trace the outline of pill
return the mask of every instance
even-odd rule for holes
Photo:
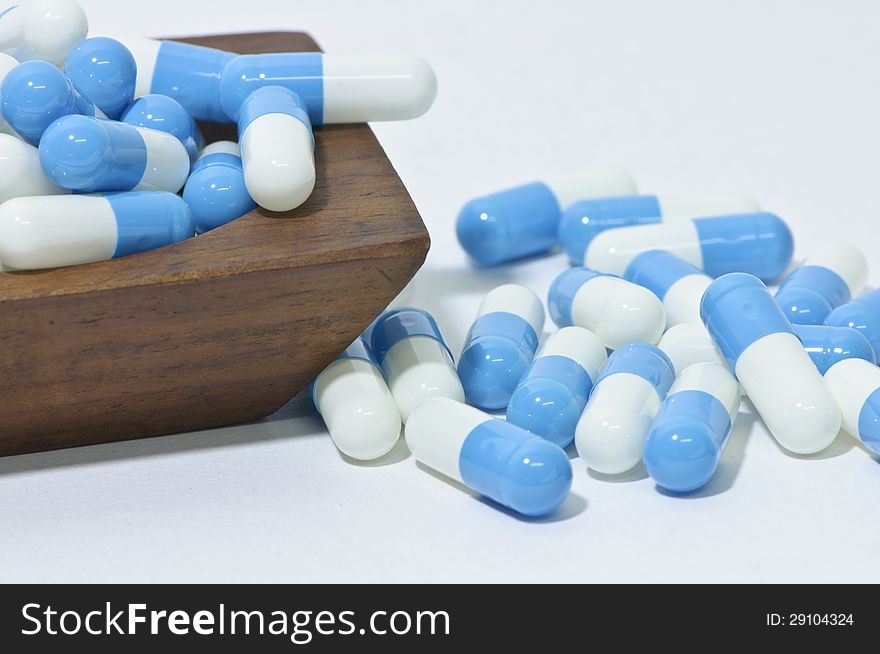
[[[562,328],[547,339],[514,391],[507,408],[507,421],[552,442],[561,447],[565,447],[572,442],[577,423],[586,405],[599,371],[607,359],[606,347],[595,334],[583,328],[573,326]]]
[[[726,362],[719,352],[706,328],[702,322],[687,322],[672,326],[664,333],[658,344],[659,348],[669,357],[677,374],[681,373],[685,368],[697,363],[715,363],[726,367]]]
[[[546,440],[507,422],[493,418],[472,407],[444,398],[435,398],[420,404],[413,412],[406,424],[405,433],[406,442],[416,460],[488,498],[525,516],[535,517],[549,514],[565,500],[571,489],[572,473],[570,461],[562,449]]]
[[[602,474],[618,474],[628,471],[641,461],[646,438],[651,424],[675,377],[672,363],[660,349],[648,343],[630,343],[614,351],[600,371],[588,403],[576,427],[575,442],[578,453],[590,469]]]
[[[520,285],[506,284],[493,289],[483,299],[476,319],[469,331],[458,365],[458,372],[467,398],[470,403],[484,410],[499,410],[507,407],[513,392],[532,360],[537,349],[545,318],[544,309],[540,299],[530,290]]]
[[[843,430],[853,436],[860,439],[869,450],[875,454],[880,454],[880,368],[870,362],[863,359],[854,358],[841,361],[829,368],[824,377],[828,387],[840,406]]]
[[[574,265],[583,265],[584,252],[594,237],[605,230],[630,226],[681,221],[700,216],[706,216],[755,212],[761,210],[755,200],[745,195],[716,195],[704,197],[684,197],[649,195],[625,195],[619,196],[579,200],[564,211],[559,222],[559,241]]]
[[[77,90],[65,74],[49,63],[35,60],[21,63],[8,73],[0,86],[0,97],[2,97],[2,113],[5,120],[24,140],[33,145],[37,145],[44,132],[57,120],[72,114],[103,117],[103,113]]]
[[[92,102],[110,119],[118,119],[134,97],[137,70],[135,61],[130,51],[121,42],[105,37],[88,38],[77,44],[70,53],[65,64],[64,72],[78,91]]]
[[[190,207],[197,232],[202,233],[231,222],[253,210],[257,206],[246,189],[242,164],[237,143],[226,141],[219,141],[206,146],[195,163],[184,187],[183,196]]]
[[[133,125],[152,129],[170,134],[180,140],[190,157],[191,161],[195,161],[203,142],[203,138],[199,129],[189,112],[176,100],[168,96],[153,94],[149,94],[137,99],[126,108],[120,117],[120,121]]]
[[[838,327],[847,327],[858,330],[867,338],[876,352],[880,352],[880,289],[876,289],[850,301],[831,311],[825,319],[825,324]]]
[[[492,266],[549,251],[558,244],[558,227],[562,210],[571,203],[579,199],[635,190],[635,184],[631,176],[622,170],[584,170],[575,175],[564,176],[554,181],[537,181],[473,199],[460,210],[456,225],[457,237],[462,247],[474,262],[483,266]]]
[[[551,317],[559,327],[574,325],[588,329],[596,334],[608,348],[613,349],[628,343],[639,342],[657,343],[664,332],[666,320],[663,305],[659,298],[649,290],[618,277],[581,267],[575,267],[561,273],[553,282],[548,292],[548,306]]]
[[[835,242],[825,247],[806,259],[803,265],[791,272],[780,284],[775,297],[777,302],[793,324],[821,325],[832,310],[848,302],[861,291],[867,278],[867,263],[863,254],[857,247],[847,242]]]
[[[43,60],[61,67],[73,47],[87,37],[88,27],[87,17],[78,3],[73,0],[20,0],[17,4],[0,13],[0,51],[7,53],[20,61]]]
[[[137,65],[136,98],[151,94],[165,95],[174,98],[196,119],[222,123],[231,122],[220,105],[220,80],[224,67],[238,55],[233,53],[197,45],[172,41],[163,41],[142,37],[122,35],[113,37],[123,43],[133,55]]]
[[[792,234],[784,222],[775,215],[766,212],[725,216],[706,217],[674,222],[626,227],[602,232],[592,240],[585,251],[584,260],[586,267],[621,276],[633,258],[650,249],[666,250],[700,269],[713,278],[731,272],[747,272],[767,281],[774,280],[786,270],[792,258],[793,244]]]
[[[465,399],[464,392],[456,371],[451,353],[434,318],[426,311],[414,308],[402,308],[388,311],[381,315],[371,330],[371,345],[399,410],[404,424],[418,404],[434,397],[445,397],[462,403]]]
[[[48,179],[40,166],[38,149],[16,137],[8,134],[0,134],[0,203],[15,197],[66,194],[71,191],[57,186]]]
[[[325,423],[335,446],[345,455],[358,460],[374,460],[388,453],[398,441],[401,429],[401,417],[387,384],[369,346],[364,338],[360,337],[315,378],[312,388],[312,397],[315,406]]]
[[[298,94],[306,104],[309,117],[313,125],[411,119],[419,116],[430,108],[436,94],[436,78],[430,66],[419,57],[404,55],[353,55],[345,56],[306,52],[238,56],[230,61],[223,70],[220,86],[220,101],[227,115],[234,119],[242,102],[255,90],[267,86],[281,85]]]
[[[315,143],[310,122],[301,98],[294,93],[280,86],[269,86],[257,90],[243,102],[238,118],[238,133],[246,187],[250,195],[261,207],[273,211],[288,211],[296,208],[306,201],[314,188],[316,178],[314,156]]]
[[[190,160],[185,148],[177,138],[160,131],[93,117],[70,115],[55,121],[45,132],[39,146],[41,164],[47,176],[57,185],[80,192],[102,192],[135,190],[177,192],[184,184],[190,171]]]
[[[712,279],[695,266],[668,252],[661,250],[648,250],[634,258],[627,267],[623,275],[626,280],[644,287],[654,293],[663,303],[666,315],[666,328],[685,322],[698,322],[700,318],[699,309],[702,296]]]
[[[725,366],[712,363],[698,363],[684,369],[673,383],[668,395],[661,404],[648,433],[643,456],[647,472],[660,487],[673,492],[686,492],[695,490],[706,484],[714,474],[730,436],[741,401],[739,384]]]
[[[2,82],[10,71],[16,67],[19,63],[16,59],[4,53],[0,52],[0,87],[2,87]],[[2,103],[0,103],[0,133],[12,135],[18,137],[17,132],[10,126],[2,115]]]
[[[821,374],[840,361],[852,358],[858,358],[866,360],[876,365],[877,360],[875,351],[864,335],[853,329],[846,327],[837,327],[821,325],[794,325],[794,330],[805,350]]]
[[[131,192],[102,195],[64,195],[14,198],[0,205],[0,262],[19,270],[51,268],[105,260],[145,251],[180,241],[194,235],[195,230],[185,200],[171,193],[161,192]]]
[[[763,283],[756,277],[743,273],[732,273],[715,280],[704,295],[701,307],[702,319],[714,341],[771,433],[782,446],[793,452],[801,454],[815,453],[825,448],[833,441],[840,428],[840,412],[820,373],[804,349],[792,326]]]

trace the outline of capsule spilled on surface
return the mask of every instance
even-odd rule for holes
[[[562,449],[546,440],[504,421],[496,419],[474,408],[446,398],[434,398],[421,404],[415,409],[407,422],[405,430],[407,444],[416,460],[488,498],[525,516],[537,517],[551,513],[565,500],[570,491],[572,480],[571,463]]]
[[[371,343],[373,351],[387,381],[404,423],[419,404],[434,397],[444,397],[460,402],[465,402],[465,394],[457,374],[451,353],[433,316],[421,309],[402,308],[389,310],[380,316],[371,330]]]
[[[596,334],[608,348],[613,349],[632,342],[644,342],[656,344],[664,332],[666,321],[665,310],[659,298],[648,289],[612,275],[581,267],[575,267],[563,272],[555,279],[548,292],[548,308],[555,323],[561,327],[575,325],[588,329]]]
[[[315,378],[312,388],[312,397],[316,408],[323,419],[335,445],[344,454],[358,460],[374,460],[388,453],[398,441],[401,428],[401,418],[394,400],[369,346],[363,336],[359,338]]]
[[[793,237],[787,225],[776,215],[768,213],[755,213],[738,215],[707,217],[662,224],[634,226],[605,231],[595,237],[587,247],[584,256],[584,266],[612,274],[622,275],[633,259],[648,250],[665,250],[679,257],[714,278],[730,272],[747,272],[769,282],[779,277],[789,267],[793,252]]]
[[[712,363],[697,363],[686,368],[678,375],[652,423],[645,443],[644,460],[648,473],[660,487],[673,492],[688,492],[700,488],[712,478],[729,439],[741,401],[739,384],[725,366]]]
[[[712,338],[770,431],[783,447],[800,455],[821,451],[833,441],[840,428],[840,410],[817,368],[804,349],[792,326],[765,286],[757,277],[742,273],[732,273],[715,280],[704,295],[701,307],[702,318]]]
[[[559,241],[574,266],[584,265],[584,253],[587,247],[598,234],[607,230],[631,226],[686,221],[698,216],[726,215],[760,211],[758,204],[748,196],[732,195],[690,196],[679,197],[662,195],[623,195],[592,199],[580,199],[565,210],[559,222]]]

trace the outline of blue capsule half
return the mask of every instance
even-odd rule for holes
[[[875,289],[840,306],[829,313],[825,320],[825,325],[840,327],[848,327],[857,330],[865,336],[876,352],[880,352],[880,289]]]
[[[38,145],[43,133],[58,119],[73,114],[88,116],[96,116],[96,106],[78,91],[66,75],[53,65],[43,61],[33,60],[19,64],[8,73],[0,86],[0,98],[2,98],[2,114],[7,123],[26,141],[32,145]]]
[[[814,364],[823,375],[833,365],[843,360],[853,358],[863,359],[872,363],[877,364],[876,353],[867,338],[857,330],[846,327],[838,327],[822,325],[794,325],[794,330]]]
[[[194,119],[184,107],[176,100],[168,96],[156,94],[150,94],[137,99],[127,107],[120,117],[120,121],[129,124],[152,129],[173,135],[184,145],[190,157],[191,163],[195,161],[203,143],[202,135]]]
[[[82,41],[74,47],[67,59],[64,72],[79,92],[93,103],[110,119],[118,119],[133,98],[136,86],[137,72],[136,64],[131,52],[121,42],[105,37],[96,37]]]

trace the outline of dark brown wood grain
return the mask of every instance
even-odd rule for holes
[[[428,234],[406,190],[369,128],[364,125],[326,127],[316,130],[317,185],[309,201],[294,212],[279,214],[257,210],[221,228],[178,244],[139,255],[77,267],[26,273],[0,273],[0,392],[5,417],[0,425],[0,454],[14,454],[208,428],[258,419],[274,412],[302,388],[367,326],[374,316],[403,288],[424,261],[429,245]],[[180,40],[246,53],[317,50],[315,42],[304,33],[271,33],[204,37]],[[235,137],[231,126],[202,125],[207,141]]]

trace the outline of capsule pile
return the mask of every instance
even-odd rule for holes
[[[0,264],[9,271],[69,266],[133,254],[180,241],[229,223],[259,206],[271,211],[290,211],[308,200],[316,181],[314,125],[414,118],[430,108],[437,88],[433,70],[419,58],[408,56],[335,56],[316,53],[285,53],[247,56],[194,45],[143,38],[88,37],[88,18],[75,0],[25,0],[0,13],[0,253]],[[205,143],[195,120],[237,124],[239,142]]]
[[[517,513],[542,516],[562,504],[570,490],[573,468],[563,449],[573,443],[582,465],[602,475],[619,475],[642,463],[658,487],[675,494],[698,490],[713,477],[745,397],[783,448],[799,455],[826,449],[841,429],[862,441],[868,450],[880,454],[880,374],[875,353],[880,345],[880,290],[859,296],[867,280],[867,263],[858,248],[847,242],[830,243],[791,271],[794,238],[785,222],[742,195],[701,199],[637,195],[631,177],[619,171],[589,172],[555,184],[536,182],[478,198],[464,205],[457,220],[458,240],[478,269],[563,249],[572,263],[551,284],[545,307],[558,329],[543,341],[545,305],[531,289],[507,283],[485,295],[455,368],[435,319],[417,308],[385,312],[358,342],[316,378],[314,399],[336,444],[346,453],[381,440],[383,453],[392,447],[404,421],[406,442],[417,460]],[[399,355],[393,375],[370,348],[386,351],[390,332]],[[392,401],[408,391],[404,412]],[[400,315],[419,315],[419,320],[401,321]],[[775,296],[766,286],[778,282]],[[396,387],[389,396],[386,381]]]

